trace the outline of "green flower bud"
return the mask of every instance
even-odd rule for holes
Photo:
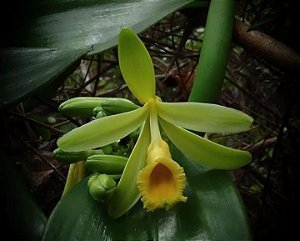
[[[49,116],[47,119],[47,123],[51,124],[55,124],[57,121],[55,117],[53,116]]]
[[[113,178],[106,174],[98,174],[100,175],[95,175],[90,177],[87,183],[87,184],[89,190],[89,192],[93,199],[97,201],[104,201],[110,198],[112,195],[116,187],[116,183]]]
[[[68,100],[64,102],[59,106],[58,110],[65,115],[71,117],[79,117],[83,118],[92,117],[93,115],[93,110],[97,107],[101,107],[101,103],[106,100],[110,100],[112,98],[98,97],[77,97]]]
[[[100,112],[99,110],[96,116],[96,120],[97,119],[107,116],[107,115],[104,110],[100,110]]]
[[[93,111],[93,116],[97,116],[98,112],[103,110],[102,107],[98,106],[94,108]]]
[[[97,117],[95,118],[97,119],[107,116],[107,113],[102,109],[103,108],[99,106],[99,107],[94,108],[93,112],[93,116]]]
[[[110,115],[126,112],[131,111],[136,109],[140,107],[139,106],[128,100],[123,98],[113,98],[115,99],[110,99],[104,100],[101,104],[102,109],[108,114],[112,114]]]
[[[63,164],[67,164],[74,163],[80,161],[86,160],[89,156],[101,154],[103,154],[103,151],[101,150],[91,150],[76,152],[66,152],[59,148],[58,148],[54,150],[53,154],[55,159],[61,163]]]
[[[87,172],[90,173],[96,172],[98,173],[117,174],[121,174],[123,171],[127,162],[127,158],[121,156],[100,154],[102,155],[94,155],[89,157],[85,163]]]

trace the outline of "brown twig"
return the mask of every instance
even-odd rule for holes
[[[234,40],[240,45],[245,48],[269,61],[271,63],[278,67],[283,69],[289,73],[293,74],[297,76],[300,72],[300,55],[296,51],[266,34],[258,30],[254,30],[248,31],[249,26],[242,22],[236,20],[234,27]]]

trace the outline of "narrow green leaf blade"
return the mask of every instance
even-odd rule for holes
[[[60,138],[57,143],[58,147],[65,151],[83,151],[103,146],[117,141],[132,132],[140,126],[146,118],[148,111],[148,107],[145,106],[129,112],[119,114],[98,119],[92,121],[84,125],[69,132]]]
[[[248,152],[230,148],[221,145],[208,140],[191,132],[160,119],[160,123],[164,130],[167,135],[177,148],[187,156],[193,160],[212,168],[221,169],[231,169],[238,168],[250,162],[251,160],[251,154]]]
[[[135,33],[132,29],[126,28],[121,31],[119,35],[118,54],[120,67],[123,77],[127,84],[129,88],[136,98],[142,103],[144,103],[151,98],[155,98],[155,76],[153,64],[150,56],[146,48],[143,43]]]
[[[137,186],[137,182],[136,178],[140,170],[146,165],[147,155],[147,150],[150,143],[151,138],[150,133],[150,124],[148,119],[142,128],[141,133],[137,142],[128,160],[120,181],[116,189],[112,198],[109,203],[109,207],[108,211],[110,216],[113,218],[117,218],[126,213],[129,209],[133,207],[140,197],[140,194]]]
[[[184,128],[196,131],[216,133],[236,133],[244,131],[249,130],[250,127],[253,121],[252,117],[238,110],[214,104],[192,102],[172,103],[160,102],[157,104],[160,117],[167,121]]]

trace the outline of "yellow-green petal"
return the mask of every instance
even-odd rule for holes
[[[160,118],[160,123],[163,129],[172,142],[174,143],[176,147],[188,157],[195,161],[212,168],[219,169],[224,169],[226,170],[238,168],[250,162],[251,160],[251,155],[248,151],[243,151],[227,147],[221,145],[213,142],[172,124]]]
[[[150,56],[146,48],[143,43],[132,29],[126,28],[121,31],[119,35],[118,54],[120,68],[124,79],[129,88],[135,97],[142,103],[144,103],[151,98],[155,98],[155,75],[152,61]]]
[[[83,151],[103,146],[117,141],[121,138],[129,134],[142,125],[147,116],[149,107],[145,106],[129,112],[128,112],[110,116],[94,120],[80,127],[75,129],[61,137],[57,142],[58,147],[65,151]]]
[[[244,131],[249,130],[250,127],[253,121],[252,117],[238,110],[214,104],[202,103],[189,102],[175,103],[157,102],[157,105],[159,116],[165,120],[174,124],[190,130],[205,132],[216,133],[236,133]]]
[[[109,207],[108,209],[109,215],[113,218],[117,218],[125,213],[134,206],[141,196],[137,186],[137,176],[140,170],[146,165],[147,155],[147,149],[150,143],[150,125],[148,119],[144,124],[141,133],[135,146],[129,158],[124,170],[120,181],[116,189],[112,198],[109,203]]]

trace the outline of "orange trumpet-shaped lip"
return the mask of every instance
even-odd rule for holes
[[[151,151],[148,151],[148,165],[141,170],[137,178],[138,187],[140,191],[142,196],[142,200],[144,207],[147,211],[152,211],[156,209],[161,208],[169,209],[174,205],[179,202],[185,202],[188,198],[183,196],[183,191],[185,187],[186,180],[184,171],[182,167],[177,163],[171,159],[169,153],[168,146],[159,149],[159,151],[154,149],[156,155],[151,155]],[[153,160],[149,159],[152,156],[158,157]],[[162,144],[167,145],[165,142]],[[160,152],[161,156],[157,153]]]

